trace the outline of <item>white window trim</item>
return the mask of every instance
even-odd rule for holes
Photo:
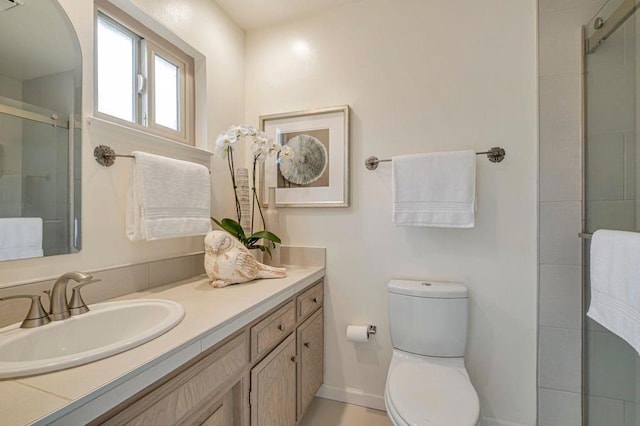
[[[153,91],[149,89],[153,83],[153,66],[149,67],[148,74],[146,80],[147,89],[142,99],[138,98],[137,105],[137,113],[142,114],[146,106],[149,115],[147,125],[136,123],[100,112],[98,108],[97,41],[97,25],[94,31],[94,116],[98,118],[140,131],[149,133],[192,146],[196,146],[196,115],[201,116],[204,111],[197,111],[195,107],[196,100],[194,71],[196,58],[179,48],[133,17],[123,10],[106,0],[95,0],[94,24],[97,23],[98,15],[102,14],[135,36],[143,39],[147,46],[146,61],[142,62],[147,64],[152,61],[154,52],[180,66],[180,101],[183,107],[179,109],[180,118],[178,131],[165,127],[154,122],[151,118],[155,116],[153,109]]]

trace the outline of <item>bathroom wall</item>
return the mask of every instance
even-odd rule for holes
[[[582,73],[581,26],[586,24],[603,4],[605,0],[571,0],[563,1],[539,0],[539,122],[540,146],[539,171],[540,175],[539,258],[539,396],[538,422],[540,426],[555,425],[581,425],[582,325],[581,240],[576,236],[582,230]]]
[[[323,395],[381,408],[382,396],[391,350],[387,318],[387,282],[393,278],[459,281],[469,286],[471,313],[466,364],[481,401],[485,425],[536,424],[536,283],[537,165],[536,2],[493,0],[481,2],[402,0],[372,0],[359,2],[267,28],[249,31],[246,40],[246,121],[257,124],[259,115],[346,104],[352,106],[351,151],[351,208],[280,209],[284,240],[289,244],[327,246],[326,309],[326,368]],[[370,154],[383,158],[401,154],[468,149],[482,151],[493,146],[504,146],[508,155],[502,164],[494,164],[478,156],[478,211],[475,229],[395,228],[391,225],[391,167],[384,163],[375,171],[367,171],[362,164]],[[377,324],[379,333],[370,343],[355,345],[345,340],[347,324]]]
[[[82,0],[59,0],[78,33],[83,55],[82,206],[83,249],[77,254],[0,263],[0,288],[23,282],[48,279],[70,270],[93,270],[146,262],[183,255],[203,250],[202,237],[172,239],[152,242],[129,242],[125,235],[124,223],[130,160],[120,158],[112,168],[102,168],[93,160],[93,148],[100,144],[111,145],[117,152],[128,153],[137,149],[210,165],[210,158],[207,152],[166,142],[158,138],[122,130],[115,126],[91,119],[93,112],[93,2]],[[213,134],[232,123],[242,121],[244,114],[244,32],[211,1],[201,0],[178,2],[170,0],[134,0],[133,4],[159,22],[207,58],[206,67],[200,62],[195,72],[204,76],[198,95],[209,104],[199,127],[200,141],[199,148],[206,148],[207,139],[206,130]],[[225,209],[232,209],[230,187],[225,169],[216,164],[213,169],[213,215],[225,215]],[[118,0],[118,4],[130,7],[130,2]]]

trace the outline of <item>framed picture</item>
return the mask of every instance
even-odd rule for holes
[[[267,157],[261,169],[260,188],[261,200],[264,205],[267,201],[268,188],[276,187],[276,207],[349,207],[349,105],[336,107],[261,116],[259,128],[284,148],[277,157]]]

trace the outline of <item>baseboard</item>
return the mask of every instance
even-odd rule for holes
[[[522,424],[513,422],[505,421],[493,418],[482,418],[481,421],[481,426],[525,426]]]
[[[379,395],[368,394],[358,389],[346,388],[340,388],[324,384],[320,388],[316,396],[324,398],[374,409],[379,410],[386,411],[386,409],[383,396]]]

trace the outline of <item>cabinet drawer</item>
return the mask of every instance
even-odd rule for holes
[[[209,355],[197,362],[154,390],[120,411],[104,423],[110,425],[172,425],[179,424],[194,411],[200,409],[204,406],[211,403],[211,399],[227,385],[235,377],[239,377],[249,364],[248,353],[248,334],[245,332],[217,349]]]
[[[285,338],[289,333],[295,329],[296,323],[295,307],[292,300],[283,307],[260,322],[251,328],[251,357],[252,361],[258,358]]]
[[[297,297],[297,319],[299,320],[306,317],[310,314],[314,312],[318,307],[322,306],[323,302],[323,298],[324,294],[322,281],[314,286]]]

